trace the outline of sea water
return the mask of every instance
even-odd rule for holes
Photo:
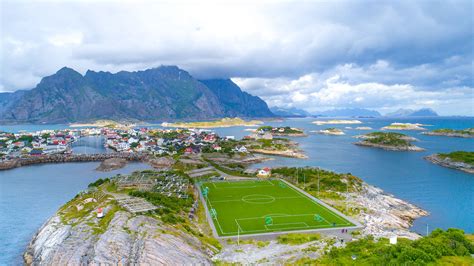
[[[320,126],[310,123],[318,118],[288,119],[281,122],[265,122],[268,126],[290,126],[304,129],[308,137],[294,137],[309,158],[299,159],[277,157],[273,160],[256,165],[254,167],[271,166],[315,166],[338,172],[354,174],[370,184],[380,187],[385,191],[429,211],[431,215],[416,220],[412,229],[422,234],[435,228],[461,228],[470,233],[474,233],[474,175],[436,165],[424,160],[423,157],[434,153],[461,150],[474,152],[474,139],[442,137],[421,135],[420,131],[398,131],[420,139],[414,144],[427,150],[423,152],[398,152],[358,146],[352,144],[357,141],[354,136],[367,133],[372,131],[354,130],[358,126],[369,126],[375,131],[394,122],[403,122],[427,124],[426,129],[446,128],[461,129],[474,127],[474,118],[434,118],[360,119],[364,124],[352,125],[324,125]],[[84,163],[48,164],[23,167],[0,172],[0,251],[0,265],[9,264],[21,264],[21,255],[34,233],[56,210],[89,184],[100,177],[110,177],[117,173],[128,173],[134,170],[148,168],[147,165],[137,163],[129,164],[126,168],[106,173],[96,172],[97,162]],[[77,153],[87,153],[106,152],[101,141],[93,137],[74,144],[73,151]],[[67,128],[67,125],[16,125],[12,126],[0,126],[0,130],[12,132]],[[215,128],[217,134],[239,138],[249,134],[248,127]],[[309,132],[329,127],[344,129],[346,136],[327,136]]]

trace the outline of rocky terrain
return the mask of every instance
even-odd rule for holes
[[[327,129],[315,131],[310,131],[312,132],[325,135],[331,135],[338,136],[345,135],[345,134],[341,129],[333,128],[329,128]]]
[[[66,67],[61,69],[53,75],[43,78],[39,84],[31,90],[8,93],[0,93],[0,123],[55,123],[88,122],[100,119],[151,121],[186,119],[203,119],[240,116],[245,117],[269,117],[273,116],[266,103],[261,99],[244,92],[229,79],[222,80],[200,81],[196,79],[187,72],[175,66],[163,66],[156,68],[134,72],[123,71],[116,73],[87,71],[84,76],[72,69]]]
[[[450,168],[463,171],[469,173],[474,174],[474,165],[463,162],[455,161],[447,157],[445,158],[440,157],[438,154],[434,154],[429,156],[423,157],[427,160],[433,163],[441,166]]]
[[[249,243],[243,240],[244,244],[238,245],[235,242],[225,245],[221,252],[217,253],[212,260],[230,263],[253,264],[258,264],[269,265],[294,263],[301,259],[306,258],[314,259],[320,257],[333,247],[345,246],[348,241],[354,238],[359,238],[371,235],[377,238],[388,238],[394,236],[411,239],[416,239],[421,236],[409,230],[414,219],[428,215],[428,212],[420,208],[393,196],[385,193],[380,189],[363,183],[361,191],[355,192],[351,192],[348,196],[350,207],[363,210],[354,217],[365,226],[358,235],[340,234],[322,235],[321,239],[300,244],[281,244],[278,240],[261,238],[261,242],[254,241]],[[327,199],[325,201],[330,204],[339,205],[341,202],[333,202]]]
[[[362,210],[353,216],[365,226],[358,234],[341,234],[336,231],[317,239],[300,243],[282,243],[278,239],[265,237],[243,238],[238,246],[235,240],[221,240],[222,250],[218,250],[187,231],[165,223],[154,217],[147,215],[134,214],[117,207],[113,198],[115,194],[98,195],[96,191],[80,195],[64,206],[41,227],[28,246],[24,255],[25,265],[84,265],[115,264],[127,265],[131,264],[150,265],[209,265],[217,262],[251,264],[265,264],[270,265],[297,262],[301,259],[309,258],[316,259],[333,247],[344,246],[350,239],[372,235],[376,238],[394,236],[415,239],[420,235],[409,231],[412,221],[429,213],[411,204],[384,193],[382,190],[364,183],[359,191],[340,196],[348,201],[351,209],[356,208]],[[105,217],[96,218],[96,207],[104,207]],[[327,203],[340,206],[341,202],[333,202],[325,199]],[[205,234],[207,230],[196,229]]]
[[[102,161],[100,164],[96,169],[98,171],[100,171],[105,172],[123,168],[124,167],[127,165],[127,160],[126,160],[122,158],[112,158]]]
[[[118,211],[114,216],[105,232],[101,234],[95,234],[86,222],[81,222],[74,226],[64,224],[58,215],[53,216],[37,233],[29,245],[24,255],[26,265],[85,265],[92,264],[127,265],[131,264],[150,265],[171,265],[210,264],[209,255],[202,249],[201,244],[197,239],[189,235],[176,233],[173,229],[162,224],[157,220],[147,216],[141,215],[134,216],[124,211]]]
[[[419,147],[414,145],[396,146],[387,145],[381,144],[373,143],[366,141],[362,141],[354,143],[356,145],[369,147],[378,148],[386,150],[395,151],[424,151],[425,149]]]
[[[410,142],[419,141],[416,138],[399,133],[389,132],[373,132],[368,134],[355,136],[355,138],[361,139],[363,140],[353,143],[356,145],[370,147],[378,148],[393,151],[424,151],[424,149],[414,145]]]
[[[426,132],[422,132],[422,134],[432,136],[442,136],[451,137],[470,138],[474,138],[474,128],[470,128],[462,130],[443,129],[439,129],[431,131]]]
[[[357,218],[365,227],[362,231],[364,235],[372,235],[376,237],[389,237],[395,235],[406,238],[413,239],[419,238],[419,235],[408,230],[415,219],[429,214],[428,212],[414,205],[400,199],[396,198],[392,195],[384,193],[381,189],[369,185],[364,182],[363,189],[358,193],[350,193],[350,202],[356,206],[361,206],[364,210],[359,214]]]
[[[397,122],[381,128],[381,130],[427,130],[421,126],[425,126],[423,124],[415,123],[397,123]]]

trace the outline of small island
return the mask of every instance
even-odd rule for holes
[[[449,129],[444,128],[442,129],[437,129],[432,131],[424,132],[421,134],[432,136],[443,136],[452,137],[469,138],[473,138],[474,136],[474,128],[469,128],[461,130]]]
[[[362,122],[358,120],[319,120],[318,121],[314,121],[311,123],[318,125],[322,125],[339,124],[361,124]]]
[[[306,135],[302,129],[287,126],[283,127],[262,126],[255,131],[256,133],[263,134],[268,133],[274,136],[281,136],[298,137],[302,137],[306,136]]]
[[[316,131],[310,131],[312,132],[325,135],[331,135],[338,136],[345,135],[345,134],[341,129],[335,128],[327,128],[327,129]]]
[[[363,146],[379,148],[387,150],[396,151],[424,151],[424,149],[416,146],[411,143],[412,141],[416,141],[416,139],[412,137],[408,136],[404,134],[391,132],[373,132],[368,134],[356,137],[364,140],[354,143],[355,145]]]
[[[474,174],[474,152],[460,151],[456,151],[449,153],[441,153],[435,154],[425,157],[425,159],[435,164],[441,165],[441,166],[459,170],[472,174]]]
[[[210,121],[188,122],[183,122],[169,123],[165,122],[161,124],[164,127],[191,128],[219,128],[223,127],[246,126],[256,126],[264,123],[258,120],[254,120],[246,121],[240,118],[236,117],[237,118],[224,118],[220,120]]]
[[[423,124],[415,123],[401,123],[395,122],[397,123],[392,123],[391,125],[383,127],[382,130],[427,130],[421,126],[425,126]]]
[[[113,120],[109,120],[103,119],[105,120],[97,120],[93,122],[89,123],[72,123],[68,126],[72,127],[70,128],[83,127],[106,128],[118,129],[131,128],[135,127],[136,125],[135,123],[119,122]]]
[[[242,141],[243,147],[247,147],[249,152],[262,154],[279,156],[295,158],[304,159],[308,158],[298,147],[298,143],[292,141],[288,139],[282,138],[262,139],[244,138]]]

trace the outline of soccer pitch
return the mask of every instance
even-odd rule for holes
[[[274,179],[269,180],[221,181],[204,183],[199,186],[218,235],[223,237],[228,236],[269,233],[276,232],[302,230],[312,230],[326,228],[350,227],[355,225],[340,215],[324,206],[283,181]]]

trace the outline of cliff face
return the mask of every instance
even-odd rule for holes
[[[203,83],[192,77],[189,73],[174,66],[164,66],[157,68],[135,72],[119,72],[115,74],[104,72],[88,71],[85,76],[69,68],[63,68],[53,75],[45,78],[32,90],[15,93],[6,93],[0,94],[0,122],[59,123],[96,120],[97,119],[132,119],[148,121],[154,121],[174,119],[205,119],[229,116],[272,116],[265,102],[259,98],[243,92],[233,83],[234,87],[225,90],[225,95],[220,94],[221,89],[209,88]]]
[[[207,86],[217,97],[222,104],[225,115],[234,117],[236,116],[255,117],[269,117],[274,115],[263,100],[256,96],[254,96],[242,91],[231,79],[211,79],[209,80],[201,80],[201,82]]]
[[[170,229],[163,225],[156,219],[142,215],[134,216],[127,212],[119,211],[114,216],[107,228],[102,234],[95,233],[85,221],[73,226],[62,223],[61,218],[57,215],[50,219],[38,232],[29,245],[24,255],[25,263],[29,265],[114,265],[118,264],[127,265],[131,264],[148,265],[206,265],[211,264],[208,254],[202,250],[200,242],[192,236],[184,234],[167,233]]]

